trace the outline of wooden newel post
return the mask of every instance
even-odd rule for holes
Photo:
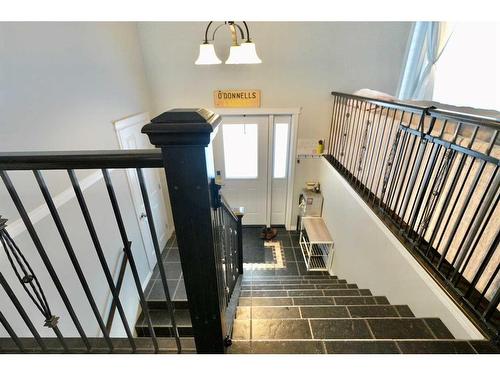
[[[224,307],[219,294],[218,267],[216,263],[215,245],[213,236],[210,185],[210,179],[215,176],[211,147],[211,140],[220,121],[220,116],[204,109],[175,109],[166,112],[151,120],[151,123],[143,127],[142,132],[148,135],[151,143],[157,147],[161,147],[167,178],[168,187],[177,239],[195,339],[197,353],[225,353],[224,339],[226,332],[226,326],[223,311]]]

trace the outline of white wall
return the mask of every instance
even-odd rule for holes
[[[411,23],[391,22],[249,22],[251,36],[257,47],[257,52],[264,63],[257,65],[229,65],[197,66],[193,63],[197,57],[199,45],[203,40],[206,23],[185,22],[140,23],[139,30],[148,80],[152,91],[153,103],[153,113],[159,113],[171,107],[213,107],[212,92],[217,89],[242,88],[262,89],[262,107],[302,107],[297,138],[327,138],[330,123],[332,99],[330,94],[332,90],[351,92],[365,87],[395,94],[398,84]],[[223,62],[227,57],[230,43],[229,31],[219,30],[216,37],[216,52]],[[305,170],[298,165],[295,182],[295,202],[303,185]],[[297,210],[292,215],[296,219]]]
[[[457,339],[482,339],[483,337],[437,284],[433,280],[382,222],[378,218],[326,159],[322,158],[311,161],[318,169],[324,198],[323,217],[335,243],[335,250],[332,273],[357,284],[361,288],[369,288],[374,295],[387,296],[391,304],[407,304],[417,317],[439,317]]]
[[[117,149],[118,145],[112,121],[137,113],[150,110],[150,101],[136,26],[132,23],[0,23],[0,152],[36,150],[52,150]],[[110,301],[108,288],[77,204],[73,196],[58,209],[84,271],[89,278],[91,290],[105,319]],[[35,225],[47,252],[61,279],[88,335],[95,336],[98,332],[97,325],[51,218],[43,215]],[[2,183],[0,183],[0,214],[7,218],[16,234],[15,240],[33,266],[47,294],[54,314],[61,317],[60,327],[64,335],[76,336],[76,331],[27,233],[14,224],[18,215]],[[116,276],[123,248],[101,176],[84,193],[110,268]],[[150,272],[130,197],[130,193],[123,171],[112,171],[112,177],[142,281],[146,282]],[[11,172],[11,177],[28,211],[40,210],[43,206],[43,199],[30,172]],[[2,249],[0,253],[0,270],[28,308],[28,313],[42,335],[51,335],[50,330],[43,327],[42,316],[29,301],[10,268]],[[137,310],[137,294],[129,271],[121,293],[130,324],[134,326]],[[70,187],[68,176],[64,171],[44,173],[52,196],[57,197]],[[13,324],[19,335],[30,335],[2,289],[0,288],[0,308]],[[97,171],[78,172],[80,180]],[[115,323],[114,329],[121,330],[121,323]]]

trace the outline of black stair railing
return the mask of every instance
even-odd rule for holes
[[[238,230],[237,218],[231,223],[226,214],[215,181],[215,172],[213,164],[212,141],[221,120],[219,116],[205,109],[189,110],[178,109],[163,113],[143,128],[142,132],[148,135],[152,144],[162,149],[164,163],[167,167],[167,180],[182,268],[197,350],[200,353],[223,353],[229,341],[227,339],[230,329],[227,323],[226,308],[238,275],[242,271],[241,260],[234,258],[241,255],[241,248],[234,253],[234,246],[226,245],[231,241],[240,244],[228,230]]]
[[[369,205],[418,260],[434,277],[484,334],[499,341],[500,313],[498,309],[500,297],[499,248],[500,217],[499,196],[500,118],[480,116],[395,101],[388,101],[341,93],[333,92],[333,108],[327,159]]]
[[[162,256],[143,170],[147,168],[166,168],[168,186],[196,348],[198,353],[224,353],[229,342],[226,338],[231,329],[227,309],[238,275],[242,273],[241,213],[235,212],[222,200],[214,201],[213,186],[210,179],[214,174],[211,158],[211,142],[220,118],[207,110],[175,110],[163,113],[142,129],[161,150],[92,151],[71,152],[0,153],[0,176],[36,250],[20,248],[9,234],[8,221],[0,217],[1,251],[8,261],[0,265],[0,285],[11,302],[0,305],[0,322],[9,336],[0,338],[0,352],[85,353],[156,353],[184,351],[185,340],[180,339],[176,324],[173,305],[167,281],[169,275],[163,265]],[[117,169],[135,169],[137,176],[165,297],[166,311],[172,323],[173,339],[156,336],[133,251],[134,247],[124,217],[123,204],[116,192],[116,182],[111,171]],[[13,171],[31,171],[34,177],[63,246],[57,258],[67,257],[72,268],[61,273],[55,262],[54,252],[47,252],[39,227],[28,212],[11,176]],[[102,206],[109,206],[116,232],[123,250],[119,270],[114,274],[107,255],[111,251],[99,236],[93,211],[76,172],[81,170],[98,170],[103,179],[106,193],[99,197]],[[75,245],[68,223],[64,221],[45,180],[47,170],[60,170],[66,173],[77,203],[78,216],[82,218],[91,246],[84,255],[80,244]],[[90,308],[91,316],[83,316],[84,312],[76,308],[71,297],[76,284],[68,282],[67,275],[73,272]],[[134,308],[142,313],[149,330],[149,337],[136,337],[129,312]],[[122,299],[120,291],[127,273],[138,296],[134,306]],[[97,300],[94,279],[98,273],[106,282],[98,288],[106,288],[111,295],[110,307]],[[70,320],[78,335],[69,337],[59,326],[64,315],[66,326]],[[81,262],[83,257],[91,257],[97,260],[100,267],[90,270]],[[85,332],[83,323],[93,319],[100,332]],[[32,336],[22,337],[15,331],[21,329],[19,324],[24,324]],[[37,308],[42,315],[39,323],[31,311]],[[111,323],[120,332],[118,338],[111,334]],[[7,317],[19,316],[14,325]],[[46,276],[43,283],[36,275],[42,273]],[[53,331],[53,337],[44,329],[44,325]],[[15,286],[14,282],[21,284],[22,288]]]

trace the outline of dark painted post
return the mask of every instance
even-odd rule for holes
[[[166,112],[153,119],[150,124],[143,127],[142,132],[148,135],[151,143],[157,147],[161,147],[167,177],[167,181],[174,222],[196,345],[198,353],[225,353],[224,338],[226,334],[226,326],[223,312],[224,306],[219,293],[219,279],[212,225],[211,195],[209,188],[209,181],[215,174],[210,143],[221,117],[205,109],[175,109]]]
[[[233,211],[238,219],[237,226],[237,237],[238,241],[237,245],[238,263],[238,271],[240,275],[243,274],[243,241],[242,235],[243,237],[242,230],[242,221],[244,214],[244,209],[245,208],[241,207],[240,208]]]

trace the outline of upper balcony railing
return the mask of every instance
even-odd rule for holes
[[[218,116],[205,110],[173,110],[160,115],[142,129],[159,149],[145,150],[17,153],[0,153],[0,176],[10,199],[22,222],[31,241],[18,244],[17,238],[10,234],[7,219],[0,217],[0,257],[6,261],[0,263],[0,323],[5,331],[0,331],[0,352],[64,352],[68,353],[95,352],[179,352],[195,348],[184,348],[185,341],[179,337],[168,281],[168,273],[164,266],[147,185],[143,170],[151,168],[165,168],[182,269],[197,351],[203,353],[224,353],[232,317],[226,316],[228,303],[239,275],[243,270],[241,262],[241,215],[228,211],[227,204],[222,204],[213,179],[215,172],[208,153],[211,138],[220,120]],[[127,218],[131,197],[123,193],[123,180],[118,172],[124,169],[135,171],[154,249],[154,256],[165,298],[166,313],[172,324],[173,339],[156,337],[144,291],[144,266],[138,263],[139,245],[130,241],[137,230]],[[20,187],[32,197],[41,194],[49,217],[56,230],[49,238],[60,237],[62,247],[55,248],[47,243],[47,221],[36,220],[37,214],[28,211],[33,199],[21,199]],[[61,174],[66,175],[76,202],[68,208],[59,204],[48,187],[55,191],[54,173],[58,173],[58,184],[63,183]],[[87,192],[82,183],[82,170],[99,170],[99,179],[103,179],[105,188],[101,193]],[[134,333],[135,318],[142,312],[149,331],[150,338],[137,337]],[[118,272],[112,264],[117,247],[124,249]],[[110,218],[103,230],[101,214],[107,208]],[[116,231],[112,241],[103,239],[103,231]],[[128,293],[121,293],[127,273],[129,278]],[[25,182],[28,172],[37,182],[32,186]],[[0,211],[5,210],[10,202],[2,201]],[[111,329],[116,308],[119,317]],[[130,290],[134,290],[137,296],[130,297]],[[109,304],[106,294],[111,293]]]
[[[327,158],[419,261],[433,276],[485,334],[497,340],[500,326],[500,313],[498,309],[500,297],[499,251],[500,219],[499,195],[500,119],[395,101],[395,102],[333,92],[333,109]]]

